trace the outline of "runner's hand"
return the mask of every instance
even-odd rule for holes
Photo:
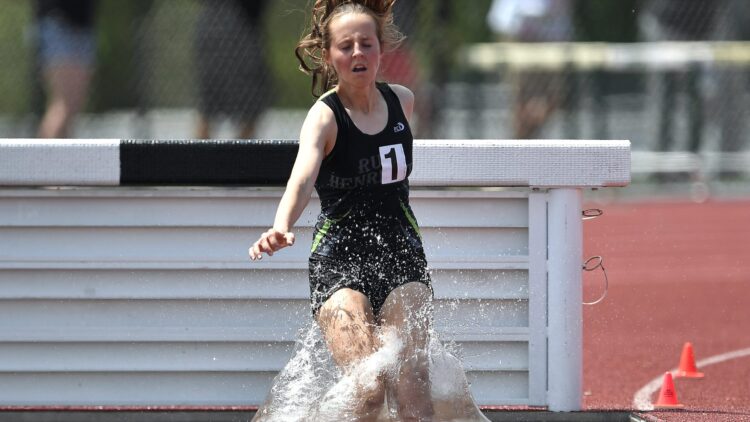
[[[294,244],[295,237],[293,233],[289,232],[282,232],[272,228],[262,234],[259,240],[255,242],[249,250],[249,255],[251,260],[262,259],[262,253],[267,253],[270,257],[277,251],[283,248]]]

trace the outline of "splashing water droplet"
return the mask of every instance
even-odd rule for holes
[[[335,365],[322,334],[317,325],[311,322],[300,331],[292,357],[275,379],[265,403],[258,412],[254,421],[261,422],[287,422],[303,420],[333,420],[345,422],[359,420],[352,410],[358,406],[357,393],[364,390],[375,388],[383,376],[393,380],[406,364],[414,359],[414,355],[404,355],[405,346],[397,330],[388,327],[376,329],[381,346],[373,353],[345,372]],[[434,416],[432,420],[451,421],[481,422],[488,421],[481,413],[471,397],[470,384],[467,380],[459,357],[459,347],[452,341],[443,343],[431,328],[427,333],[426,348],[414,352],[426,354],[429,365],[429,377],[415,378],[423,383],[428,382]],[[392,389],[386,392],[386,397],[379,414],[378,421],[398,420],[398,399]],[[424,310],[407,320],[419,321],[432,316]]]

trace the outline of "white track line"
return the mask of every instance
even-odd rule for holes
[[[650,397],[653,393],[660,389],[663,378],[663,374],[652,380],[635,393],[633,399],[633,409],[645,411],[654,410]],[[697,361],[696,366],[701,368],[726,361],[739,358],[750,356],[750,348],[746,348],[717,355]],[[669,371],[675,376],[679,368],[674,368]]]

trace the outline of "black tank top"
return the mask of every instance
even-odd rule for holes
[[[408,204],[409,187],[407,178],[411,172],[413,136],[397,95],[386,83],[378,83],[377,87],[387,103],[388,119],[386,126],[381,132],[373,135],[366,134],[358,129],[346,111],[336,92],[332,91],[324,95],[320,100],[330,107],[335,115],[338,131],[334,148],[323,161],[315,185],[316,190],[321,200],[322,214],[329,218],[337,219],[356,209],[375,211],[375,206],[379,212],[400,212],[401,204]]]
[[[411,250],[418,255],[423,253],[418,224],[409,205],[409,191],[408,178],[412,168],[412,152],[413,136],[397,96],[386,83],[378,83],[377,87],[387,103],[388,121],[382,132],[372,135],[364,134],[355,126],[335,91],[325,95],[320,99],[333,110],[337,122],[338,132],[335,146],[322,163],[315,186],[321,201],[321,213],[316,224],[311,252],[328,257],[349,257],[358,256],[366,260],[378,260],[379,254]]]

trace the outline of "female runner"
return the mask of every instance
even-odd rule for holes
[[[392,13],[393,0],[317,0],[313,6],[310,32],[297,44],[296,53],[303,69],[313,76],[313,95],[322,94],[309,111],[301,130],[298,154],[271,229],[262,234],[248,251],[252,260],[260,259],[294,243],[293,226],[305,208],[315,187],[321,202],[321,211],[315,228],[309,263],[309,275],[312,309],[336,364],[346,373],[379,349],[378,330],[394,330],[402,344],[397,370],[390,374],[379,374],[375,381],[355,386],[356,399],[348,414],[356,421],[376,420],[387,394],[401,421],[427,421],[433,418],[427,350],[428,333],[432,318],[432,290],[418,224],[410,207],[408,177],[412,169],[412,134],[409,123],[415,99],[407,87],[377,82],[382,53],[397,46],[402,37],[393,24]]]

